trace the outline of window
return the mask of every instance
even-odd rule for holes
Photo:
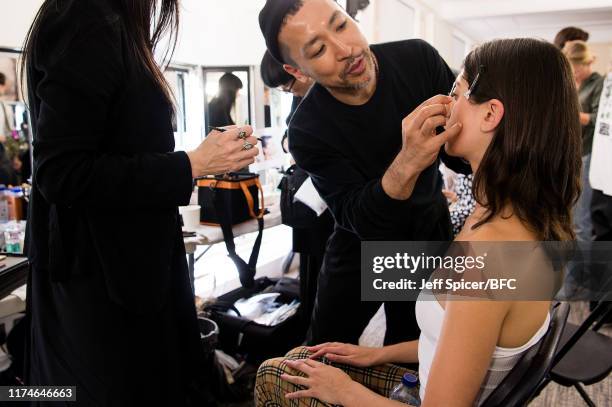
[[[165,78],[169,84],[174,97],[175,107],[175,117],[173,123],[173,130],[175,134],[175,140],[177,145],[182,146],[184,143],[184,137],[187,130],[186,103],[186,93],[185,89],[186,77],[188,74],[188,70],[175,67],[169,67],[164,73]]]

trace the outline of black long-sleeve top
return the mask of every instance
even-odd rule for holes
[[[109,0],[58,1],[43,19],[27,71],[30,107],[34,126],[34,170],[28,229],[28,256],[32,264],[27,302],[32,325],[29,352],[28,385],[76,385],[78,405],[131,406],[141,403],[184,404],[205,388],[197,376],[202,370],[202,357],[196,318],[187,271],[177,206],[189,204],[192,185],[190,162],[185,152],[175,152],[170,107],[159,88],[140,66],[131,51],[125,22]]]
[[[372,98],[362,106],[351,106],[339,102],[321,85],[315,84],[294,115],[289,127],[289,146],[296,163],[310,174],[316,188],[331,210],[336,222],[335,230],[327,249],[325,267],[328,272],[337,270],[352,271],[359,270],[361,240],[448,240],[451,236],[447,203],[441,192],[443,182],[436,162],[420,174],[411,197],[405,201],[393,199],[386,194],[381,185],[382,177],[402,147],[401,123],[403,119],[425,100],[437,94],[448,94],[454,80],[453,74],[435,49],[422,40],[409,40],[370,46],[379,66],[377,86]],[[447,165],[461,172],[468,172],[469,168],[459,160],[446,156],[442,151],[442,157]]]

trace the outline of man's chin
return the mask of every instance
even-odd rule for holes
[[[348,89],[359,90],[367,88],[371,83],[373,79],[373,76],[369,73],[365,73],[359,78],[355,78],[354,80],[345,82],[346,86],[344,86]]]

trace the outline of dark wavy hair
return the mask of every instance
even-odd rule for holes
[[[176,45],[179,22],[179,0],[107,0],[114,4],[124,21],[123,25],[130,39],[129,50],[131,57],[138,61],[138,65],[158,86],[164,94],[169,104],[174,107],[171,89],[154,57],[154,51],[164,34],[169,34],[169,45],[163,56],[162,66],[167,65],[170,61]],[[37,13],[27,34],[24,46],[24,56],[21,61],[21,83],[23,88],[26,69],[31,58],[35,51],[35,47],[41,28],[41,24],[49,13],[64,7],[69,7],[73,2],[83,0],[45,0]]]
[[[499,99],[504,105],[504,115],[474,177],[473,192],[477,202],[487,209],[487,216],[473,227],[475,228],[487,222],[500,213],[505,206],[510,205],[515,215],[542,240],[562,241],[575,239],[571,211],[580,193],[581,151],[581,128],[579,122],[579,105],[571,68],[561,51],[552,44],[534,39],[521,38],[498,40],[483,44],[471,52],[464,61],[464,79],[471,85],[480,70],[481,75],[470,97],[470,103],[480,104],[492,99]]]

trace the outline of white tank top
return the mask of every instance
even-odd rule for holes
[[[416,303],[416,318],[421,331],[418,348],[420,395],[422,401],[424,398],[428,377],[439,338],[443,322],[445,311],[433,295],[429,292],[422,291]],[[522,346],[515,348],[505,348],[496,346],[488,371],[484,379],[474,405],[479,406],[501,382],[518,361],[523,353],[539,342],[547,331],[550,323],[550,315],[548,314],[543,324],[530,340]]]

